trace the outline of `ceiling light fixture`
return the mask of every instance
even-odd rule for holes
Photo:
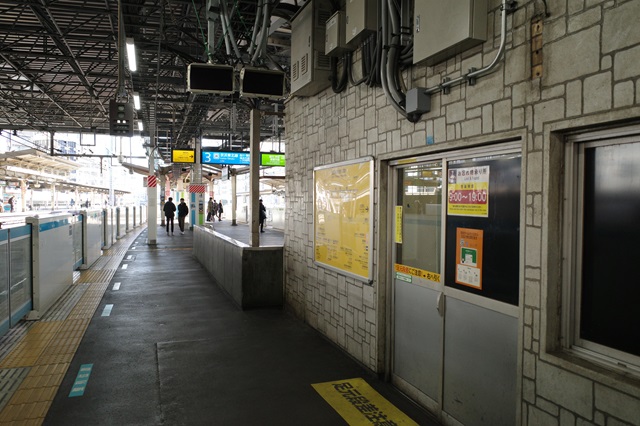
[[[139,110],[141,106],[140,101],[140,97],[138,92],[134,92],[133,95],[134,108],[137,110]]]
[[[129,37],[127,38],[126,39],[127,57],[128,59],[129,69],[131,72],[135,72],[137,70],[136,57],[135,47],[134,43],[134,39]]]
[[[144,129],[142,120],[138,120],[138,129],[139,131],[143,131],[143,129]]]

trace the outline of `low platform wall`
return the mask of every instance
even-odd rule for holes
[[[232,298],[241,309],[265,307],[282,307],[284,298],[283,291],[283,246],[252,247],[203,226],[195,226],[193,250],[195,256],[216,281]]]

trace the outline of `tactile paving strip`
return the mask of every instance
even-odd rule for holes
[[[78,303],[74,308],[69,315],[69,319],[91,319],[105,292],[108,287],[109,283],[99,283],[91,284]]]
[[[77,283],[79,284],[84,283],[109,282],[114,275],[115,271],[111,270],[87,270],[82,273],[80,278]]]
[[[70,286],[69,288],[58,300],[42,317],[40,321],[61,321],[65,320],[81,298],[89,286],[89,284],[81,284]]]
[[[117,242],[126,247],[106,251],[101,259],[100,268],[93,268],[83,271],[74,271],[73,284],[65,293],[42,317],[38,322],[21,322],[0,338],[0,424],[41,425],[87,328],[118,266],[127,252],[128,245],[144,230],[138,230]],[[103,266],[115,265],[107,269]]]
[[[0,364],[0,368],[7,368],[26,367],[35,365],[36,361],[42,353],[58,331],[62,323],[58,321],[54,322],[38,322],[31,327],[26,335],[2,361]]]
[[[25,378],[31,368],[15,368],[13,369],[4,369],[0,370],[0,410],[3,409]]]

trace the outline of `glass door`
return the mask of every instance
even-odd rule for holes
[[[391,319],[392,377],[393,383],[438,416],[444,424],[487,425],[512,425],[516,422],[517,360],[520,288],[521,155],[517,149],[485,148],[482,152],[474,151],[459,152],[432,159],[427,158],[395,164],[394,178],[393,254]]]
[[[394,263],[393,358],[394,381],[397,385],[427,406],[439,407],[441,382],[443,315],[438,307],[442,302],[442,220],[443,182],[442,163],[438,161],[411,165],[397,170],[394,243],[395,259]]]

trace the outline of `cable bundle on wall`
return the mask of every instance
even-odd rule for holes
[[[380,70],[382,86],[387,97],[396,110],[410,121],[415,122],[421,117],[415,114],[408,114],[405,109],[406,93],[406,86],[402,79],[401,70],[401,65],[405,64],[410,65],[412,56],[412,42],[405,46],[401,45],[402,35],[401,21],[400,14],[401,6],[397,0],[383,0],[381,3],[381,25],[382,41],[384,48],[382,55]],[[401,0],[402,3],[407,0]]]

